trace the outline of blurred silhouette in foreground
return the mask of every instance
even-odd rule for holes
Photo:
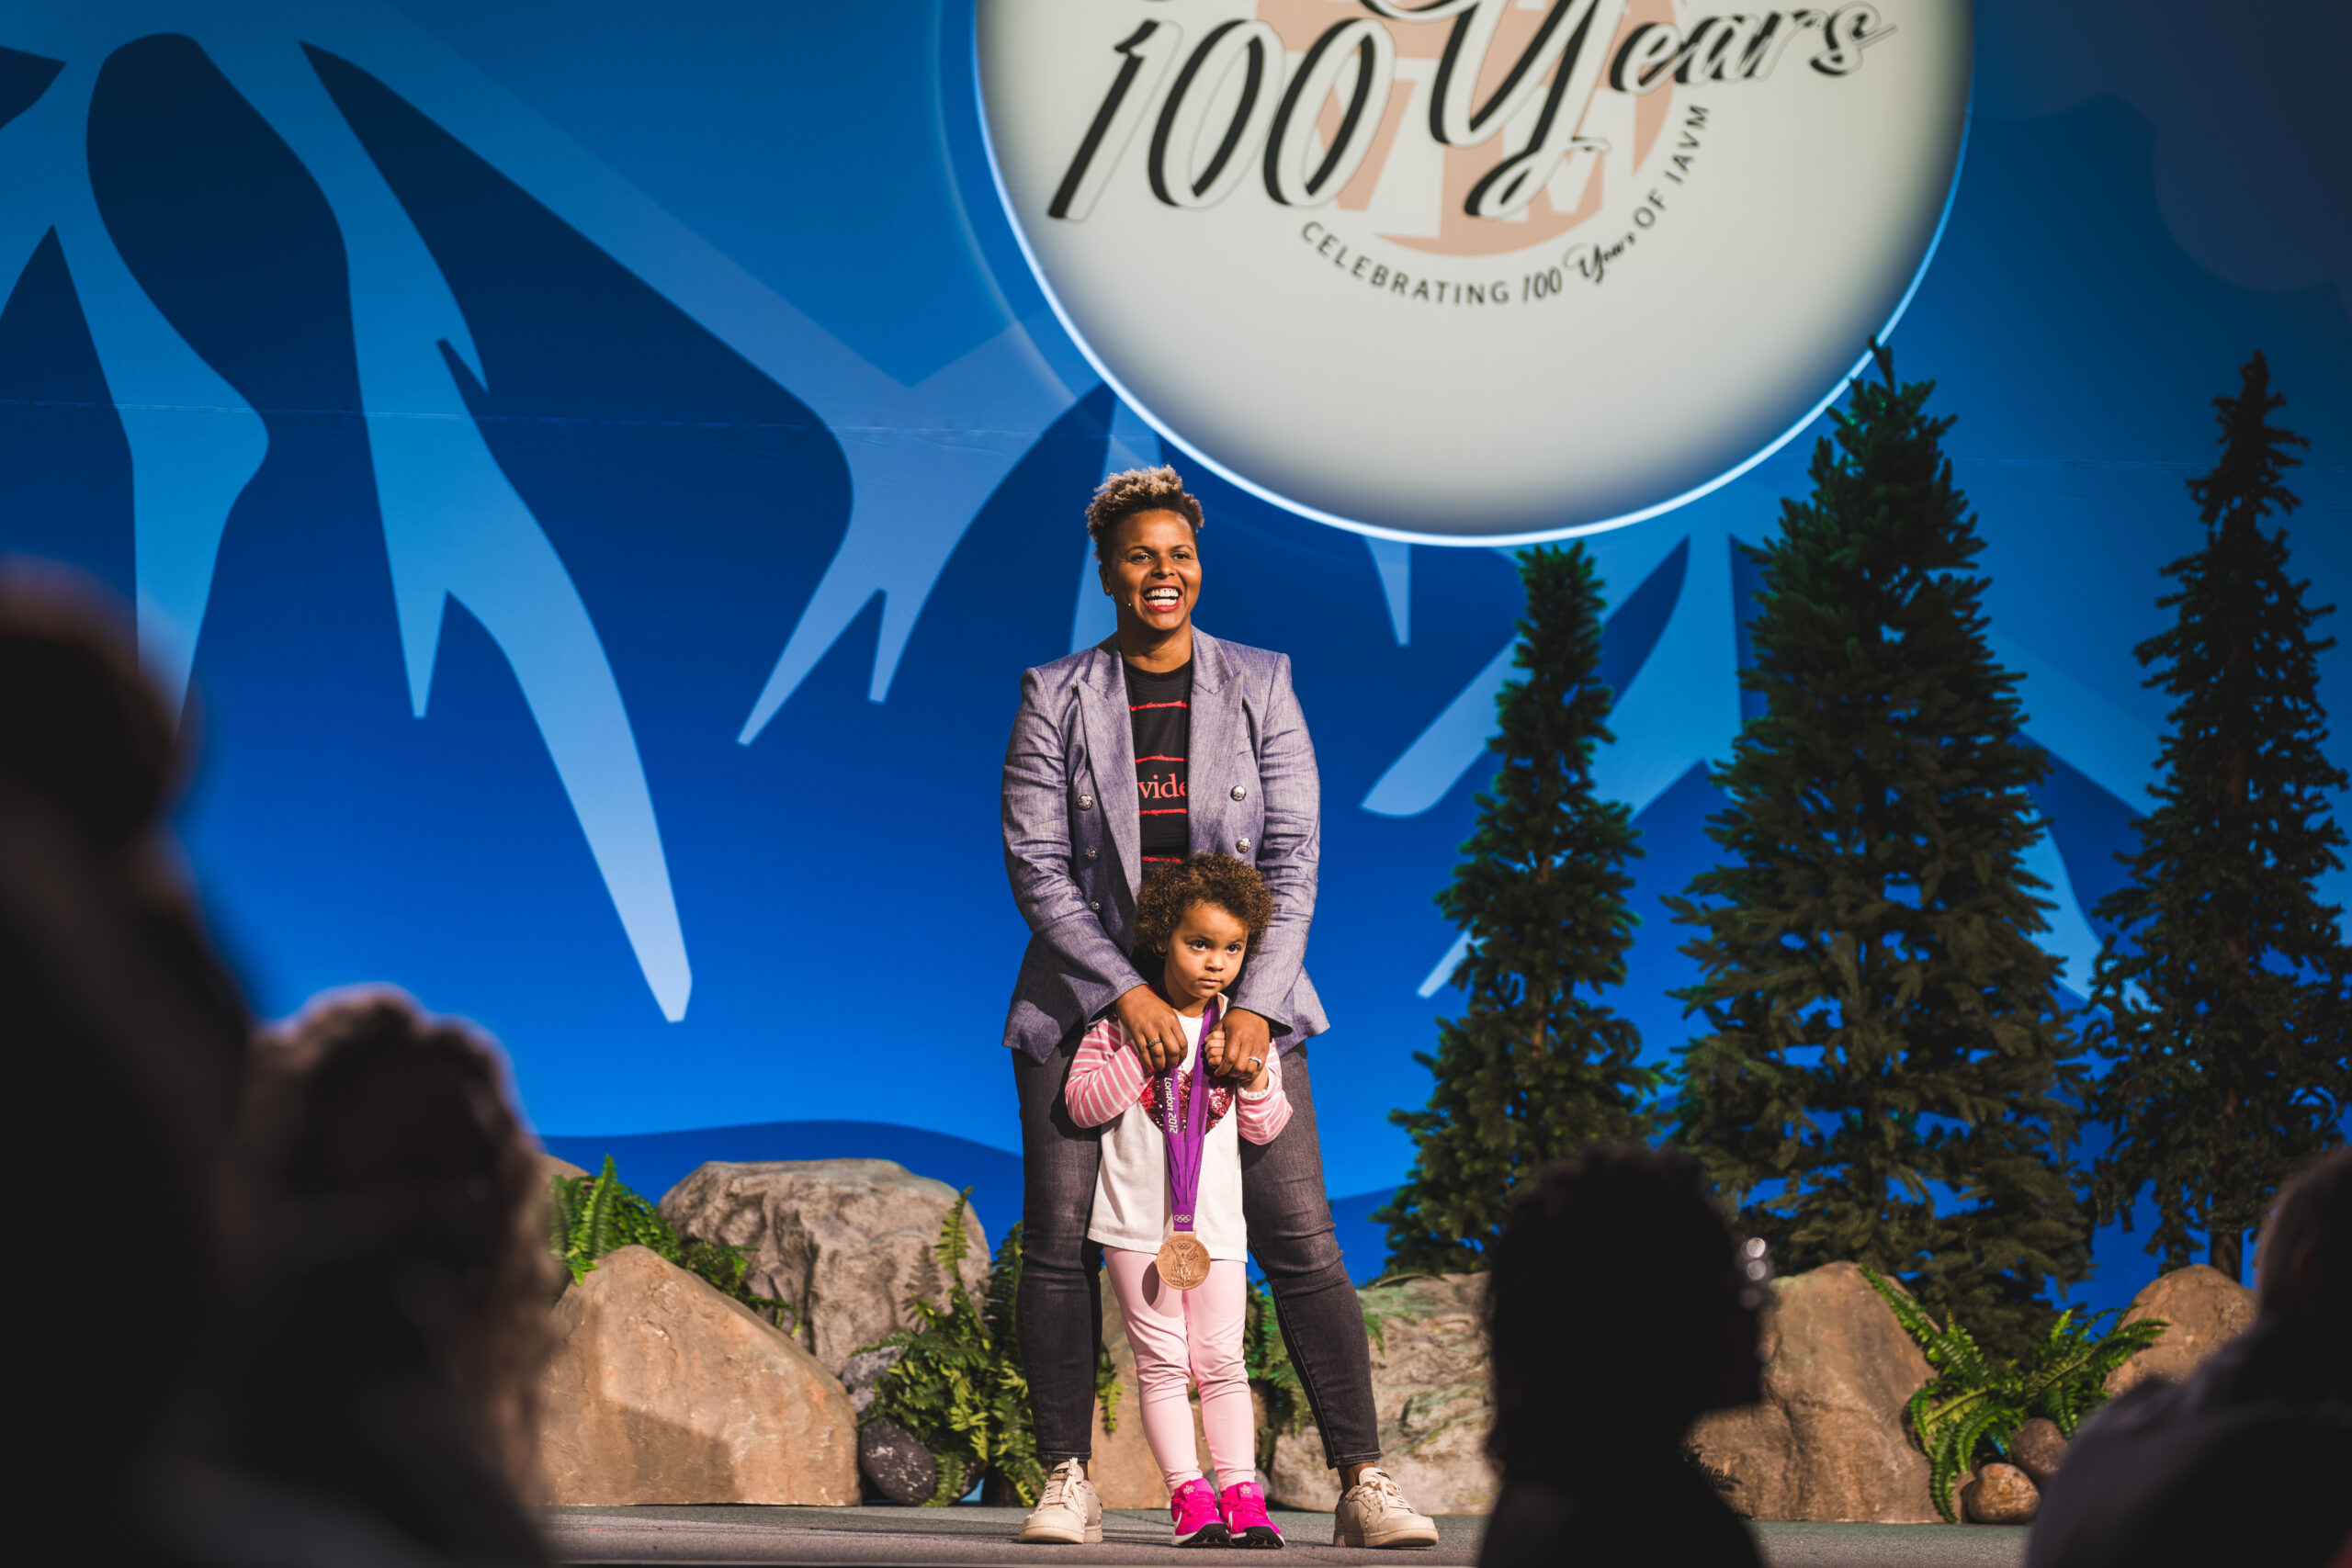
[[[458,1025],[421,1018],[405,999],[379,994],[330,1002],[255,1047],[244,1002],[207,942],[164,818],[187,763],[179,726],[139,666],[125,617],[82,579],[29,564],[0,563],[0,1028],[9,1048],[15,1126],[5,1145],[12,1190],[70,1203],[76,1237],[37,1282],[42,1310],[13,1364],[24,1445],[11,1474],[28,1507],[9,1536],[11,1562],[233,1564],[243,1568],[420,1568],[546,1562],[524,1499],[533,1466],[532,1394],[552,1276],[534,1159],[492,1052]]]
[[[8,1190],[71,1212],[76,1243],[58,1250],[40,1287],[39,1334],[18,1344],[11,1382],[24,1447],[11,1478],[44,1520],[111,1518],[197,1366],[219,1275],[211,1213],[214,1184],[231,1134],[247,1049],[247,1018],[234,986],[209,951],[163,819],[182,771],[170,712],[140,671],[126,626],[82,580],[25,563],[0,563],[0,1034],[7,1043],[13,1128],[6,1141]],[[90,1561],[107,1550],[88,1540],[51,1545],[33,1524],[24,1550],[32,1561]]]
[[[2045,1493],[2027,1549],[2029,1568],[2118,1568],[2256,1561],[2287,1568],[2352,1561],[2352,1150],[2339,1149],[2310,1166],[2280,1192],[2257,1242],[2258,1312],[2255,1325],[2178,1382],[2140,1384],[2100,1412],[2078,1435]]]
[[[265,1037],[257,1049],[228,1191],[233,1292],[220,1374],[229,1455],[246,1474],[359,1509],[408,1541],[466,1562],[535,1563],[546,1561],[524,1498],[535,1489],[535,1389],[554,1281],[534,1148],[513,1111],[498,1056],[461,1023],[425,1017],[402,995],[358,992],[316,1003],[288,1029]]]
[[[1629,1145],[1597,1147],[1543,1169],[1521,1187],[1490,1262],[1488,1315],[1497,1419],[1489,1447],[1505,1482],[1479,1557],[1482,1568],[1672,1563],[1687,1568],[1754,1568],[1760,1561],[1747,1530],[1682,1450],[1690,1424],[1704,1411],[1754,1403],[1760,1397],[1759,1314],[1767,1296],[1761,1251],[1745,1252],[1711,1203],[1695,1164],[1681,1156]]]

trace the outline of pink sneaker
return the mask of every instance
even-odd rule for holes
[[[1173,1524],[1172,1543],[1178,1547],[1222,1547],[1230,1543],[1230,1533],[1219,1512],[1216,1495],[1204,1479],[1195,1479],[1183,1483],[1171,1496],[1170,1506]]]
[[[1284,1544],[1283,1534],[1268,1517],[1261,1489],[1253,1483],[1243,1482],[1226,1488],[1221,1497],[1221,1512],[1231,1535],[1229,1544],[1237,1548],[1278,1549]]]

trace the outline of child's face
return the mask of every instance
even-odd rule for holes
[[[1204,901],[1193,904],[1184,913],[1170,941],[1163,976],[1163,987],[1171,1004],[1189,1013],[1232,985],[1241,970],[1249,932],[1244,922],[1220,907]]]

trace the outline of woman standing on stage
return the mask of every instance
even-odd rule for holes
[[[1192,625],[1201,585],[1201,509],[1171,468],[1113,475],[1086,513],[1103,590],[1116,606],[1117,631],[1102,644],[1024,673],[1002,779],[1002,838],[1012,892],[1032,931],[1005,1022],[1020,1106],[1025,1184],[1023,1269],[1017,1307],[1038,1452],[1050,1478],[1021,1539],[1069,1544],[1100,1538],[1100,1503],[1087,1476],[1099,1325],[1099,1252],[1086,1239],[1100,1157],[1099,1134],[1073,1122],[1061,1094],[1082,1033],[1096,1018],[1114,1016],[1148,1067],[1159,1071],[1184,1052],[1182,1022],[1136,968],[1134,916],[1144,874],[1198,851],[1229,853],[1254,864],[1275,900],[1275,915],[1232,998],[1212,1071],[1250,1079],[1277,1049],[1293,1117],[1282,1138],[1244,1152],[1242,1197],[1250,1250],[1270,1283],[1287,1345],[1344,1492],[1335,1517],[1335,1545],[1433,1546],[1437,1531],[1378,1467],[1377,1428],[1362,1311],[1337,1244],[1323,1180],[1305,1042],[1328,1023],[1302,964],[1318,879],[1319,789],[1311,744],[1290,681],[1288,657],[1214,638]]]

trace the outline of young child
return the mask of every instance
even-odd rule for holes
[[[1079,1125],[1106,1126],[1089,1236],[1101,1245],[1136,1357],[1144,1433],[1168,1483],[1176,1546],[1281,1547],[1254,1471],[1255,1420],[1243,1360],[1247,1237],[1242,1208],[1238,1136],[1263,1145],[1280,1134],[1291,1114],[1274,1056],[1244,1083],[1223,1082],[1203,1071],[1204,1025],[1209,1056],[1222,1052],[1222,1037],[1213,1022],[1272,916],[1272,901],[1254,868],[1227,855],[1198,854],[1154,874],[1141,888],[1136,918],[1139,963],[1148,953],[1161,960],[1156,988],[1184,1022],[1184,1055],[1173,1070],[1149,1070],[1114,1016],[1094,1022],[1082,1039],[1065,1088],[1066,1104]],[[1178,1288],[1200,1258],[1185,1233],[1182,1185],[1196,1131],[1199,1153],[1190,1234],[1206,1252],[1205,1276],[1189,1290]],[[1210,1487],[1199,1470],[1187,1390],[1188,1373],[1200,1391],[1201,1421],[1223,1493]]]

